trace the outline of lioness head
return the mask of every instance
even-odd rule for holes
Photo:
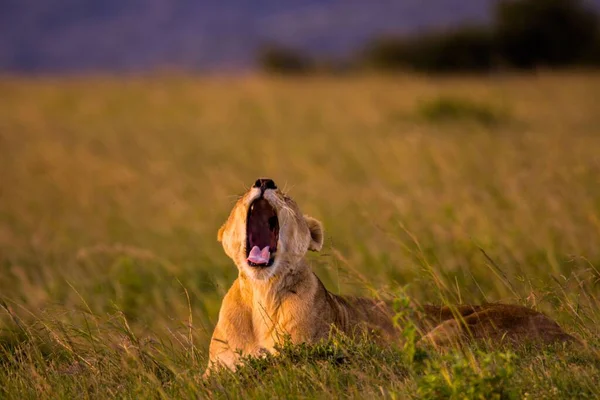
[[[241,273],[255,279],[267,279],[295,268],[308,250],[319,251],[323,244],[323,232],[321,223],[313,218],[303,215],[295,202],[280,191],[272,180],[261,178],[238,200],[224,225],[219,229],[218,238],[228,256],[234,261]]]

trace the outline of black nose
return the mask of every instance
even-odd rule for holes
[[[267,189],[277,189],[277,187],[274,182],[273,180],[266,178],[259,178],[261,179],[257,179],[254,185],[255,188],[260,188],[262,193]]]

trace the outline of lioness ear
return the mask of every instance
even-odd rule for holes
[[[320,251],[323,245],[324,240],[323,227],[321,222],[309,216],[304,215],[304,217],[307,224],[309,228],[311,237],[311,241],[309,245],[309,250],[314,251]]]
[[[226,224],[222,225],[218,231],[217,238],[218,241],[221,242],[223,237],[223,234],[225,229],[225,225]]]

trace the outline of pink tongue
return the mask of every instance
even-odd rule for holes
[[[247,261],[257,264],[268,264],[270,257],[270,255],[269,246],[267,246],[263,249],[261,250],[258,246],[254,246],[251,250],[251,251],[247,259]]]

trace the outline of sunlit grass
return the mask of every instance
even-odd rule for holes
[[[93,397],[161,394],[176,397],[191,393],[244,394],[235,375],[202,383],[207,347],[222,297],[238,272],[216,242],[216,233],[238,195],[259,176],[270,176],[296,199],[303,211],[323,221],[327,233],[323,252],[310,258],[316,272],[332,292],[350,294],[397,293],[399,287],[420,303],[502,301],[530,305],[557,319],[566,330],[593,345],[598,344],[600,239],[600,77],[596,75],[542,75],[525,77],[455,78],[428,79],[414,76],[284,80],[253,77],[236,79],[179,77],[36,79],[0,79],[0,294],[2,298],[0,352],[0,394],[17,398],[88,393]],[[375,360],[398,366],[397,380],[389,378],[396,367],[387,365],[362,373],[353,366],[289,364],[284,359],[265,366],[274,380],[272,386],[254,373],[261,386],[249,388],[248,394],[266,397],[271,393],[313,396],[417,395],[450,390],[434,379],[422,381],[423,371],[463,368],[460,360],[436,358],[433,366],[406,367],[402,350],[390,352],[393,362],[385,354]],[[554,367],[556,355],[525,352],[531,363],[512,360],[505,368],[518,368],[505,392],[516,396],[598,394],[592,383],[599,375],[593,346],[580,356],[569,353]],[[449,99],[460,99],[459,116],[446,123],[423,117],[423,104],[442,104]],[[463,102],[471,109],[493,112],[494,124],[478,123],[480,113],[464,112]],[[376,357],[359,343],[356,357]],[[579,372],[571,380],[558,376],[568,369]],[[460,385],[475,379],[469,371]],[[486,365],[485,354],[475,357]]]

